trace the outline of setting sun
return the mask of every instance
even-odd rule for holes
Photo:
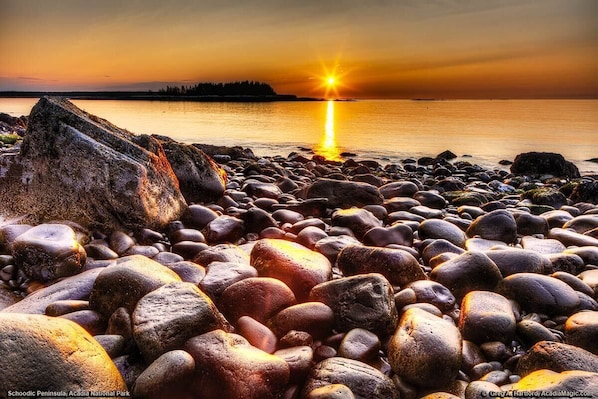
[[[328,76],[326,81],[328,86],[329,87],[331,88],[335,86],[336,82],[336,78],[333,76]]]

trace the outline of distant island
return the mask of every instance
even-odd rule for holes
[[[198,83],[192,86],[167,86],[157,91],[38,91],[0,91],[0,98],[36,98],[48,95],[65,97],[70,99],[91,100],[138,100],[161,101],[225,102],[263,102],[286,101],[323,101],[319,98],[301,97],[291,94],[277,94],[273,88],[267,83],[252,81],[240,81],[227,83]]]

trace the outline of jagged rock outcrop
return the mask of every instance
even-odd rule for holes
[[[219,168],[200,151],[190,151],[190,156],[183,161],[185,174],[178,163],[174,169],[169,160],[184,152],[171,143],[151,136],[136,135],[80,109],[65,99],[54,97],[42,97],[32,110],[20,153],[0,156],[0,215],[29,215],[29,219],[35,222],[64,219],[78,222],[82,225],[109,229],[149,227],[160,228],[179,217],[187,206],[177,175],[187,175],[183,185],[185,190],[192,194],[190,201],[214,199],[224,191],[224,179]],[[166,152],[163,143],[170,149]]]

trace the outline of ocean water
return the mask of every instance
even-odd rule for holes
[[[330,159],[340,159],[343,152],[356,154],[355,159],[374,159],[384,164],[399,161],[409,157],[434,156],[445,150],[451,150],[462,159],[490,168],[508,168],[497,164],[502,160],[513,160],[518,153],[533,151],[556,152],[575,163],[582,173],[598,173],[598,163],[586,161],[598,157],[598,100],[469,100],[447,101],[373,100],[350,101],[247,103],[219,103],[89,100],[73,100],[76,105],[123,128],[136,133],[167,135],[181,142],[250,147],[257,156],[287,155],[292,152],[315,153],[323,155]],[[28,114],[37,99],[0,99],[0,111],[16,116]]]

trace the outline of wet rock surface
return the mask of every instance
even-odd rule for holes
[[[117,147],[125,137],[141,155],[171,169],[169,178],[177,181],[188,202],[159,206],[168,215],[136,214],[119,202],[119,223],[106,223],[104,212],[87,220],[50,217],[34,222],[26,218],[2,220],[0,227],[0,328],[20,328],[17,339],[0,340],[3,389],[15,389],[22,380],[39,381],[41,389],[66,389],[80,370],[107,376],[110,387],[82,378],[77,389],[127,390],[136,398],[472,398],[512,390],[560,390],[593,393],[597,374],[598,250],[594,176],[579,177],[570,169],[511,173],[438,157],[385,166],[373,161],[336,161],[298,156],[258,158],[250,150],[209,147],[212,183],[203,182],[204,192],[191,168],[203,168],[196,151],[159,137],[139,137],[115,129]],[[27,151],[37,154],[35,135],[47,136],[53,116],[48,107],[65,116],[57,130],[103,135],[108,123],[51,100],[27,128]],[[93,347],[95,362],[83,359],[61,378],[51,370],[62,367],[87,343]],[[95,182],[69,174],[74,186],[90,186],[79,196],[95,195]],[[59,344],[79,347],[55,353],[48,334],[66,339]],[[76,135],[72,145],[90,150],[88,140]],[[15,207],[0,201],[0,216],[9,216]],[[12,202],[19,202],[19,192],[5,191]],[[28,362],[53,357],[50,366]],[[19,363],[28,373],[11,371]],[[42,163],[29,164],[43,174]],[[125,223],[123,212],[136,221]]]

